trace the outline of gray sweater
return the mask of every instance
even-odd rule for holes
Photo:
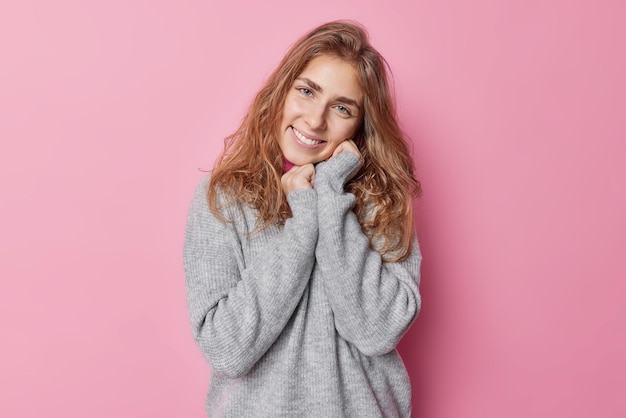
[[[198,186],[189,211],[184,250],[188,307],[193,335],[212,370],[205,409],[210,417],[410,417],[410,380],[395,347],[420,310],[419,273],[421,257],[416,240],[409,257],[400,262],[383,262],[364,234],[353,211],[354,195],[344,192],[343,185],[350,174],[359,164],[353,153],[344,152],[330,160],[317,164],[314,189],[292,191],[287,198],[293,215],[283,226],[275,225],[255,234],[256,210],[239,203],[233,203],[225,210],[232,223],[222,223],[210,213],[206,199],[208,176]]]

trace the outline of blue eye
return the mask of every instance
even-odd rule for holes
[[[310,89],[302,87],[297,89],[303,94],[307,96],[312,96],[313,93],[312,92]]]
[[[345,107],[341,105],[336,106],[336,107],[341,113],[349,115],[350,114],[349,110]]]

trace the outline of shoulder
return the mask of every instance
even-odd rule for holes
[[[209,172],[204,174],[197,184],[195,188],[194,198],[195,197],[199,197],[197,196],[202,195],[206,196],[208,192],[209,184],[210,184],[211,172]]]
[[[239,196],[232,192],[210,182],[213,175],[209,172],[201,178],[196,187],[189,214],[189,216],[197,216],[207,221],[224,225],[228,225],[236,230],[244,229],[248,229],[247,224],[254,223],[258,215],[257,211],[248,204]],[[247,226],[242,228],[242,223]]]
[[[236,197],[219,187],[211,183],[212,172],[208,172],[200,179],[195,189],[192,205],[196,205],[198,209],[202,207],[208,210],[209,208],[209,198],[215,198],[216,208],[226,208],[227,206],[231,206],[237,201]]]

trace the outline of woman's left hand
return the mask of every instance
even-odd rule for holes
[[[359,158],[360,163],[359,168],[364,164],[364,160],[354,140],[351,139],[341,142],[334,151],[331,157],[332,158],[338,155],[343,152],[350,152]]]

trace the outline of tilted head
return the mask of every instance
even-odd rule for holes
[[[391,118],[395,123],[395,109],[391,95],[387,77],[388,67],[383,57],[371,46],[365,29],[356,23],[344,21],[336,21],[319,26],[303,36],[292,46],[260,92],[251,111],[257,114],[257,120],[265,125],[263,131],[278,139],[284,134],[283,115],[288,94],[292,90],[297,79],[306,71],[322,59],[334,58],[353,68],[355,80],[360,90],[358,108],[358,119],[351,136],[360,148],[368,141],[385,131],[385,125]]]

